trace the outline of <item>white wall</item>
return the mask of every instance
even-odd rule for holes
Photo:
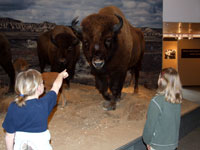
[[[163,0],[163,22],[194,22],[199,23],[200,21],[200,0]]]

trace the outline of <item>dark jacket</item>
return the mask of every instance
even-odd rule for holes
[[[180,124],[180,120],[181,114],[180,116],[181,108],[181,104],[176,104],[170,103],[166,101],[164,96],[162,95],[156,95],[151,101],[149,105],[147,116],[147,118],[143,133],[143,138],[144,142],[152,147],[157,150],[172,150],[178,147],[179,131]]]

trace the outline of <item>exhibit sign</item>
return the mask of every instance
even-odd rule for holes
[[[200,49],[181,49],[181,58],[200,58]]]

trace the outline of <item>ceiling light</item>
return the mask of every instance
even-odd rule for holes
[[[182,35],[181,34],[178,36],[178,40],[181,40],[182,39]]]
[[[189,34],[188,37],[189,41],[191,39],[193,39],[193,35],[191,34]]]

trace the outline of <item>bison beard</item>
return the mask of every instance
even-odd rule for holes
[[[104,103],[103,107],[107,110],[112,110],[116,109],[116,102],[120,99],[124,81],[125,81],[127,71],[130,70],[132,74],[135,73],[135,81],[134,92],[138,92],[138,87],[139,71],[141,68],[141,63],[144,52],[144,39],[143,34],[140,30],[133,27],[125,18],[122,12],[118,8],[113,6],[109,6],[101,9],[97,14],[92,14],[83,19],[80,27],[72,24],[72,27],[77,33],[80,39],[83,43],[83,52],[86,58],[89,63],[91,68],[91,72],[95,77],[96,87],[102,95],[106,101]],[[111,94],[107,91],[110,90]]]

